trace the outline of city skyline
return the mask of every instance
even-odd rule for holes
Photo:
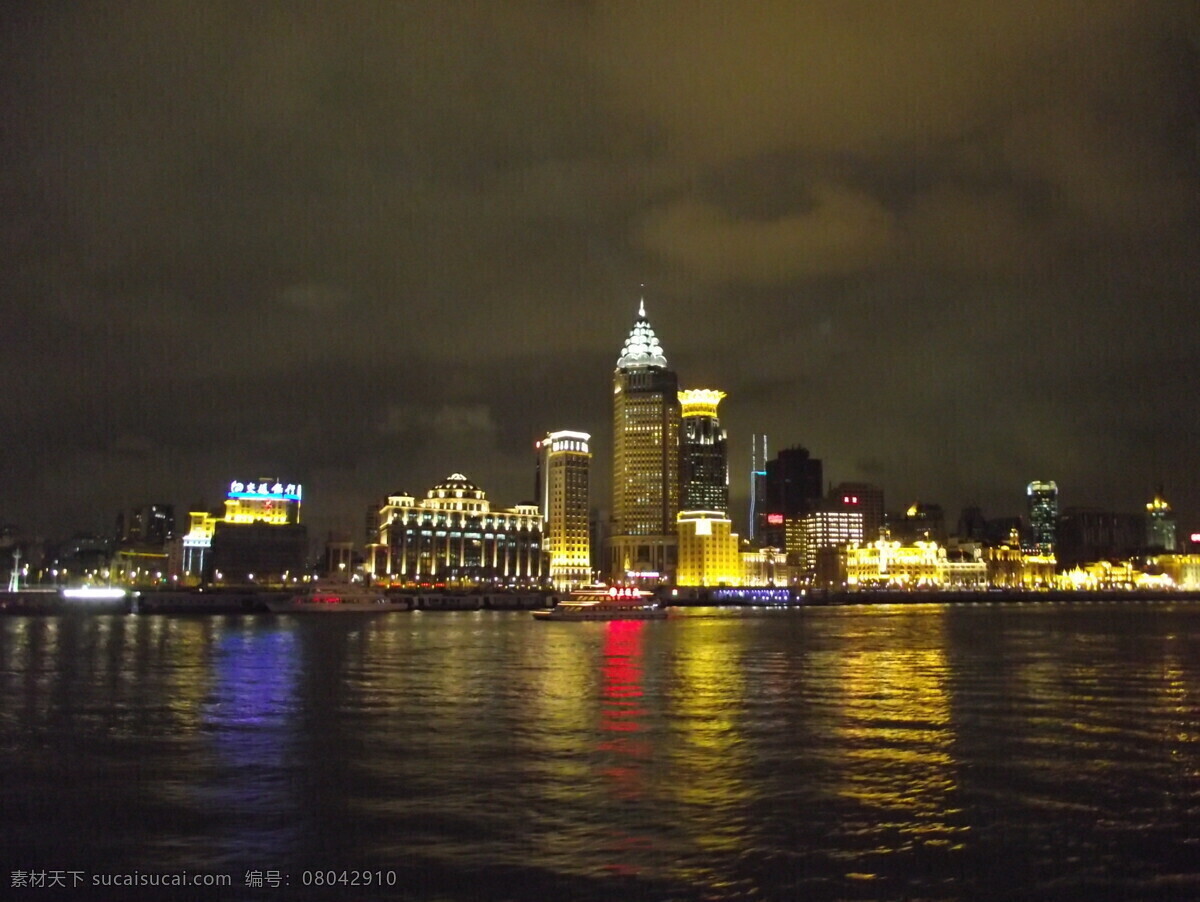
[[[0,521],[48,538],[110,528],[116,511],[159,502],[213,507],[238,473],[280,473],[309,487],[304,515],[314,532],[358,532],[364,507],[401,483],[411,492],[462,471],[504,505],[530,500],[532,442],[554,428],[592,434],[594,506],[610,496],[612,348],[626,332],[640,283],[681,384],[727,392],[720,419],[728,438],[732,520],[745,524],[751,434],[767,434],[772,451],[801,444],[825,463],[825,481],[880,484],[892,509],[917,501],[940,503],[949,517],[973,502],[991,516],[1023,514],[1029,481],[1054,480],[1061,503],[1140,513],[1161,484],[1183,530],[1196,526],[1200,488],[1193,461],[1200,412],[1187,403],[1200,345],[1192,320],[1200,261],[1196,103],[1197,15],[1174,3],[929,3],[906,7],[809,4],[587,6],[498,10],[489,4],[329,7],[15,4],[0,35],[0,99],[8,127],[0,138],[0,187],[6,199],[0,293],[6,331]]]

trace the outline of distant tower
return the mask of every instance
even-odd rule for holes
[[[681,510],[727,513],[729,492],[726,434],[719,422],[717,411],[718,404],[726,395],[722,391],[697,389],[680,391],[678,395],[681,407],[680,466]]]
[[[19,547],[15,547],[12,552],[13,564],[9,582],[8,591],[13,592],[19,591],[20,565],[21,551]]]
[[[764,516],[766,509],[766,463],[768,456],[768,443],[766,434],[753,434],[751,444],[750,493],[750,507],[748,527],[748,536],[752,543],[757,540],[760,527],[759,519]]]
[[[980,507],[976,505],[968,505],[962,509],[957,526],[957,536],[962,541],[981,541],[985,538],[987,531],[987,522]]]
[[[798,446],[781,450],[773,460],[766,462],[767,499],[771,509],[790,517],[797,517],[814,509],[824,494],[821,460],[810,457],[808,449]]]
[[[559,431],[547,434],[536,446],[538,453],[538,483],[537,501],[543,520],[543,546],[549,557],[550,578],[556,588],[569,588],[590,582],[592,577],[590,547],[589,494],[591,454],[589,448],[590,434],[581,432]]]
[[[1055,481],[1033,481],[1027,485],[1027,495],[1031,548],[1038,553],[1049,555],[1055,553],[1058,512],[1058,490]]]
[[[1177,545],[1176,524],[1172,515],[1172,508],[1163,496],[1163,491],[1160,485],[1153,500],[1147,504],[1146,545],[1150,549],[1172,552],[1176,550]]]
[[[167,503],[157,503],[144,505],[119,512],[117,519],[117,540],[126,545],[163,548],[175,538],[175,522],[174,505]]]
[[[651,579],[668,576],[675,570],[676,518],[679,508],[679,446],[680,412],[677,375],[669,368],[663,350],[646,316],[644,301],[619,357],[613,379],[613,493],[607,567],[609,577],[620,580],[641,574]]]

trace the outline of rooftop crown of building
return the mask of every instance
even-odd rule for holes
[[[624,344],[623,350],[617,361],[617,366],[622,369],[640,367],[667,368],[667,362],[662,348],[646,315],[644,300],[639,305],[638,317]]]
[[[1169,515],[1172,511],[1171,506],[1163,496],[1161,487],[1156,493],[1152,501],[1146,504],[1146,508],[1149,513],[1153,515]]]
[[[436,498],[465,498],[477,500],[485,500],[486,494],[480,488],[461,473],[453,473],[446,480],[436,485],[428,491],[427,497],[431,499]]]
[[[719,403],[726,395],[724,391],[705,389],[680,390],[677,395],[681,405],[681,416],[686,417],[698,416],[717,417],[717,408]]]

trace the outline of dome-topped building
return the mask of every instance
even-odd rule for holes
[[[403,492],[392,493],[375,512],[374,541],[368,548],[368,570],[376,582],[392,585],[423,586],[540,585],[547,572],[542,542],[542,520],[537,505],[518,505],[511,509],[494,509],[481,488],[463,474],[455,472],[429,489],[422,500]]]
[[[483,502],[486,510],[486,493],[464,475],[460,473],[453,473],[445,481],[434,486],[427,494],[427,499],[465,499]]]

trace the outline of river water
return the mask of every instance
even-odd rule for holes
[[[1200,603],[913,605],[766,611],[698,610],[661,622],[546,623],[519,611],[294,617],[86,616],[0,619],[0,896],[33,899],[402,899],[445,900],[1200,899]],[[179,874],[229,880],[224,888],[105,887],[103,880]],[[67,889],[20,885],[58,872]]]

